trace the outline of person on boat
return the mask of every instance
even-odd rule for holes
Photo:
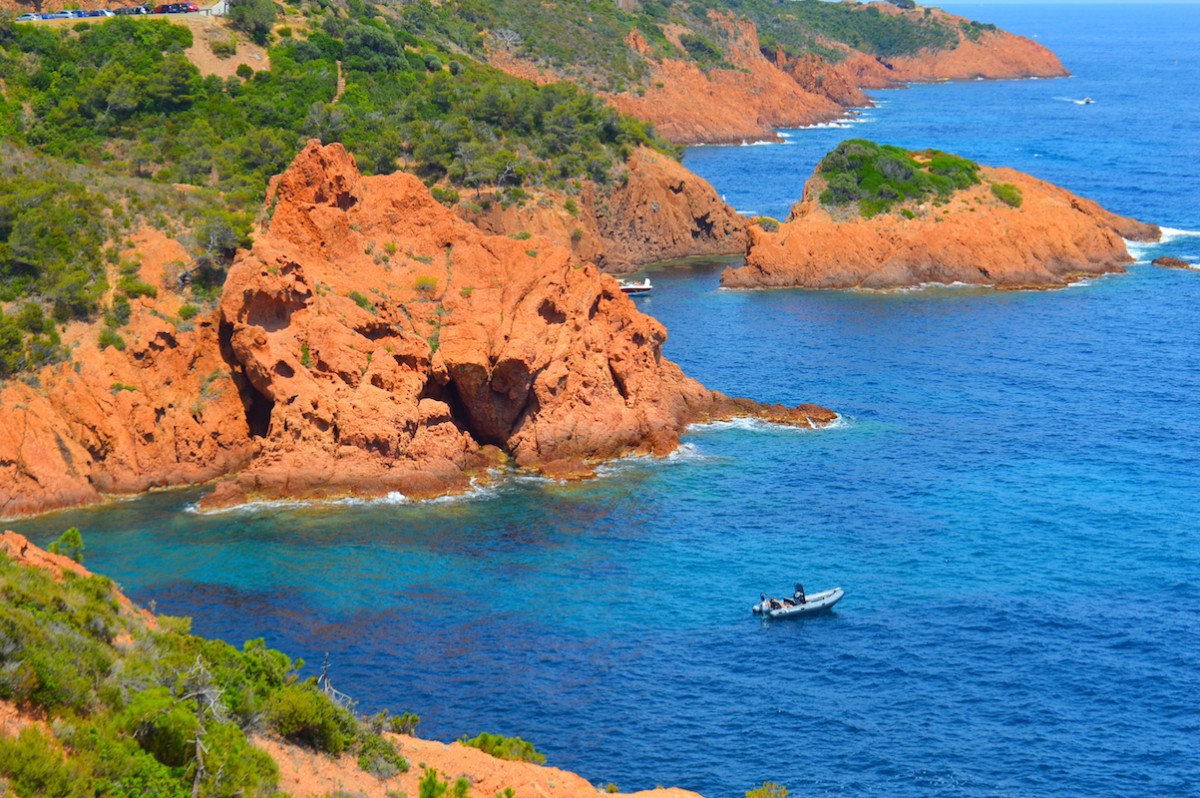
[[[769,602],[770,609],[775,610],[781,609],[782,605],[777,599],[773,598]]]
[[[795,588],[794,597],[799,604],[806,604],[806,596],[802,583],[796,583]]]

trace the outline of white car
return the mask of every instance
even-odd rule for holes
[[[16,17],[15,21],[20,22],[27,22],[38,21],[42,18],[40,14],[26,13]]]

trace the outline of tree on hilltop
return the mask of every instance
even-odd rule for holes
[[[267,35],[276,21],[277,11],[274,0],[228,0],[228,9],[227,13],[234,26],[250,34],[258,44],[264,44]]]

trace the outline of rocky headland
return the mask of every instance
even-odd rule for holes
[[[219,308],[185,323],[170,292],[134,300],[124,349],[100,348],[93,331],[81,333],[71,361],[44,369],[35,380],[6,382],[0,396],[6,422],[0,432],[0,515],[13,516],[103,500],[104,496],[224,478],[206,502],[215,507],[262,497],[376,495],[394,491],[417,497],[464,490],[491,467],[507,462],[557,476],[587,475],[596,461],[638,453],[665,454],[673,449],[688,422],[750,414],[808,427],[832,420],[835,414],[818,406],[768,407],[710,392],[663,357],[664,327],[638,311],[611,278],[539,234],[517,239],[486,234],[437,203],[417,178],[403,174],[363,178],[342,146],[311,142],[272,185],[253,249],[240,253],[228,275]],[[143,279],[161,284],[173,255],[170,242],[149,234],[141,248]]]
[[[989,168],[942,153],[909,153],[859,140],[844,143],[822,161],[785,223],[774,231],[753,227],[745,265],[724,271],[721,285],[732,288],[796,287],[830,289],[895,289],[931,284],[969,284],[1007,289],[1056,288],[1086,277],[1123,270],[1132,261],[1124,240],[1151,241],[1159,239],[1159,228],[1110,213],[1096,203],[1015,170]]]
[[[721,32],[724,66],[711,67],[686,58],[685,31],[666,26],[663,32],[676,48],[679,57],[658,57],[644,35],[635,30],[627,38],[628,47],[648,60],[650,76],[645,86],[604,94],[618,110],[653,122],[661,135],[678,144],[729,143],[778,139],[777,129],[826,123],[845,116],[849,109],[872,104],[863,89],[893,88],[914,82],[981,79],[1057,78],[1070,74],[1053,52],[1030,39],[931,8],[901,9],[887,2],[864,4],[858,13],[874,13],[907,19],[919,24],[940,24],[951,33],[951,43],[905,55],[887,56],[861,51],[839,42],[820,40],[821,52],[792,57],[781,46],[764,47],[756,23],[728,12],[709,12],[709,23]],[[524,61],[505,50],[495,50],[490,61],[498,67],[527,78],[546,80],[568,76]]]

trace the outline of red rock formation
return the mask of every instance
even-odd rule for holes
[[[774,234],[754,228],[745,266],[724,271],[721,285],[737,288],[787,287],[891,289],[931,283],[965,283],[1013,289],[1058,287],[1087,276],[1122,270],[1131,260],[1123,239],[1157,240],[1159,228],[1111,214],[1096,203],[1014,170],[981,168],[982,184],[957,193],[946,206],[926,204],[911,209],[917,214],[912,220],[894,212],[863,219],[857,212],[840,209],[832,213],[818,202],[825,183],[819,176],[810,179],[801,202],[794,207],[787,222]],[[1009,207],[991,194],[990,182],[1012,183],[1022,190],[1023,200],[1020,208]]]
[[[608,95],[608,99],[621,111],[653,122],[658,132],[671,141],[682,144],[719,143],[777,139],[776,128],[795,127],[833,120],[844,114],[844,108],[825,96],[808,91],[761,55],[756,27],[750,22],[714,13],[711,18],[725,27],[729,35],[726,44],[728,58],[737,69],[713,69],[706,73],[692,62],[671,60],[653,63],[649,86],[640,96],[637,92]]]
[[[417,179],[404,173],[363,179],[341,145],[323,147],[311,142],[274,187],[268,202],[275,208],[268,228],[231,269],[222,304],[222,330],[260,448],[251,466],[215,494],[214,504],[246,497],[397,490],[418,496],[463,488],[471,474],[500,459],[501,449],[518,464],[557,473],[577,471],[583,462],[638,452],[666,453],[675,447],[684,424],[700,417],[752,410],[705,389],[660,355],[666,331],[654,320],[639,313],[611,279],[539,236],[520,241],[486,235],[437,204]],[[829,419],[827,411],[809,410],[814,419]]]
[[[1166,256],[1161,256],[1153,260],[1152,264],[1161,268],[1184,269],[1196,269],[1197,267],[1187,261],[1177,258]]]
[[[933,14],[958,32],[959,42],[955,47],[934,52],[924,51],[916,55],[886,60],[893,80],[901,82],[930,82],[946,80],[1044,78],[1066,77],[1070,74],[1053,52],[1028,38],[1011,34],[1001,30],[983,31],[975,40],[968,36],[962,27],[971,21],[936,9]],[[925,11],[920,9],[904,12],[889,4],[874,3],[889,13],[914,15]]]
[[[465,218],[490,233],[509,235],[527,232],[542,235],[571,250],[579,262],[590,261],[609,273],[629,272],[644,264],[696,255],[719,255],[743,252],[746,244],[745,220],[721,200],[712,186],[670,158],[643,147],[630,156],[623,182],[609,189],[589,183],[575,200],[577,212],[568,213],[567,196],[549,191],[523,206],[493,204],[485,211],[460,211]]]

